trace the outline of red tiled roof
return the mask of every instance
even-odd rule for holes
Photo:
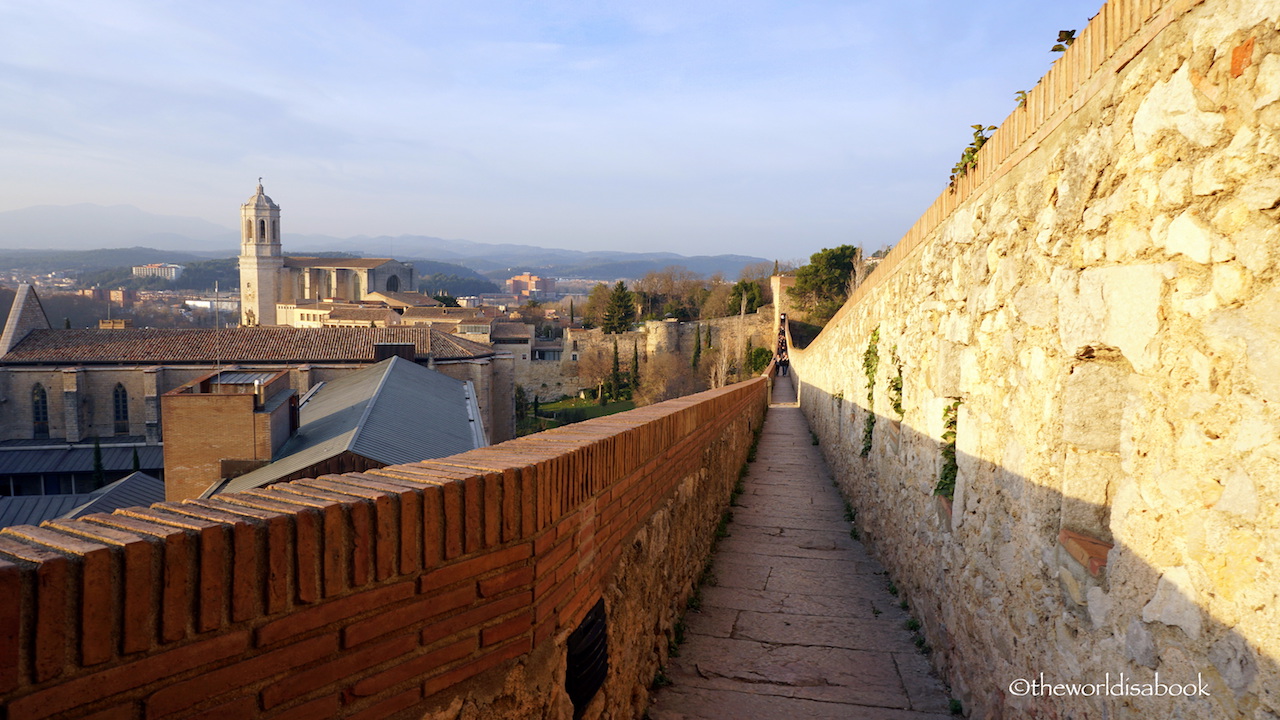
[[[388,320],[394,314],[398,319],[398,315],[388,307],[374,308],[355,308],[344,307],[332,309],[328,317],[329,320],[349,320],[382,321]]]
[[[378,343],[413,343],[420,358],[432,353],[438,361],[492,356],[491,347],[427,327],[394,327],[376,328],[354,327],[299,328],[287,327],[249,327],[221,329],[111,329],[33,330],[7,354],[0,358],[0,365],[25,364],[42,364],[232,362],[371,362],[374,358],[374,345]]]
[[[482,312],[474,308],[442,307],[411,307],[404,310],[404,318],[436,319],[449,321],[460,320],[464,322],[484,317]]]
[[[491,326],[490,337],[494,339],[518,339],[527,340],[532,337],[532,329],[528,326],[521,323],[493,322]]]

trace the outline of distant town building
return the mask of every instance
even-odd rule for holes
[[[122,307],[130,307],[138,301],[138,294],[136,290],[130,289],[117,289],[89,288],[76,291],[78,295],[89,298],[98,302],[103,302]]]
[[[133,328],[133,320],[130,318],[118,318],[114,319],[100,319],[98,322],[99,329],[129,329]]]
[[[287,257],[283,255],[280,238],[280,207],[266,195],[260,183],[254,195],[240,207],[242,240],[240,258],[241,324],[245,327],[282,324],[277,313],[277,305],[332,299],[358,303],[374,292],[413,292],[415,285],[415,272],[412,265],[387,258],[343,258]]]
[[[169,281],[175,280],[183,274],[184,267],[180,265],[169,263],[154,263],[150,264],[142,265],[132,267],[132,275],[138,277],[159,277]]]
[[[246,372],[287,372],[290,387],[300,396],[323,382],[331,382],[395,355],[459,380],[472,382],[481,421],[493,443],[514,437],[514,369],[511,355],[435,327],[262,327],[179,329],[52,329],[32,285],[20,285],[0,339],[0,396],[6,400],[0,415],[0,446],[77,446],[92,438],[132,438],[131,442],[152,446],[162,442],[161,395],[198,377],[234,365]]]
[[[550,278],[544,278],[528,273],[524,273],[511,278],[506,281],[506,289],[511,295],[524,299],[548,299],[553,297],[555,293],[555,280]]]

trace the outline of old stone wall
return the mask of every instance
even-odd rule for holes
[[[664,660],[674,623],[701,570],[720,515],[765,411],[769,384],[763,378],[437,460],[286,483],[212,499],[173,502],[0,531],[0,703],[8,720],[47,718],[484,718],[575,717],[565,686],[567,638],[598,600],[606,607],[609,668],[604,685],[578,716],[588,718],[641,717],[655,671]]]
[[[808,349],[792,353],[803,407],[840,482],[858,512],[857,523],[924,627],[938,665],[974,717],[1270,718],[1280,714],[1280,553],[1280,408],[1280,30],[1280,3],[1247,0],[1111,1],[984,150],[978,168],[942,197]],[[1203,683],[1192,698],[1054,695],[1011,683],[1041,675],[1048,683],[1154,683]],[[947,462],[948,412],[954,412],[956,475],[953,505],[934,494]]]

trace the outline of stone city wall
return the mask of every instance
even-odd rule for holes
[[[936,203],[807,350],[793,353],[802,406],[857,513],[857,524],[924,626],[936,663],[974,717],[1274,717],[1280,713],[1280,490],[1280,282],[1280,3],[1248,0],[1112,0],[980,153],[979,166]],[[1161,683],[1203,683],[1207,697],[1076,697],[1027,694],[1014,680],[1043,678],[1049,682],[1153,682],[1158,671]],[[948,464],[948,412],[954,412],[956,478],[953,505],[933,494]]]
[[[149,719],[168,718],[570,718],[576,715],[566,688],[566,641],[592,607],[604,600],[609,664],[603,685],[579,717],[639,717],[648,703],[648,686],[665,658],[676,622],[703,566],[720,517],[767,405],[768,379],[762,378],[442,459],[280,484],[214,499],[173,502],[0,531],[0,698],[7,720],[46,718]]]

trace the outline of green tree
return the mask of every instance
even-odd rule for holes
[[[623,281],[618,281],[611,292],[601,326],[606,333],[614,334],[629,331],[636,320],[636,315],[633,296]]]
[[[729,315],[734,315],[739,313],[742,307],[743,298],[746,298],[745,312],[749,314],[755,312],[764,303],[763,298],[764,293],[759,283],[754,281],[744,279],[736,282],[730,293],[727,311]]]
[[[136,445],[132,451],[132,472],[138,472],[141,470],[140,465],[140,460]]]
[[[526,393],[522,385],[516,384],[514,394],[515,414],[518,421],[527,418],[529,406]]]
[[[796,271],[796,283],[788,291],[799,307],[809,313],[812,319],[824,323],[832,317],[848,297],[850,279],[861,256],[861,249],[851,245],[842,245],[835,248],[824,249],[812,255],[809,263]]]
[[[615,400],[619,399],[620,391],[622,387],[623,383],[617,339],[615,338],[613,344],[613,351],[611,371],[609,376],[610,394]]]
[[[459,302],[452,296],[444,293],[433,296],[434,299],[442,303],[446,307],[459,307]]]
[[[633,343],[633,353],[630,366],[628,383],[633,393],[639,389],[640,385],[639,357],[637,343]]]
[[[104,486],[106,483],[105,467],[103,461],[102,452],[99,439],[95,435],[93,449],[93,471],[92,480],[95,488]]]
[[[702,352],[701,329],[699,326],[695,326],[694,340],[695,344],[692,355],[691,366],[696,369],[699,364]]]

